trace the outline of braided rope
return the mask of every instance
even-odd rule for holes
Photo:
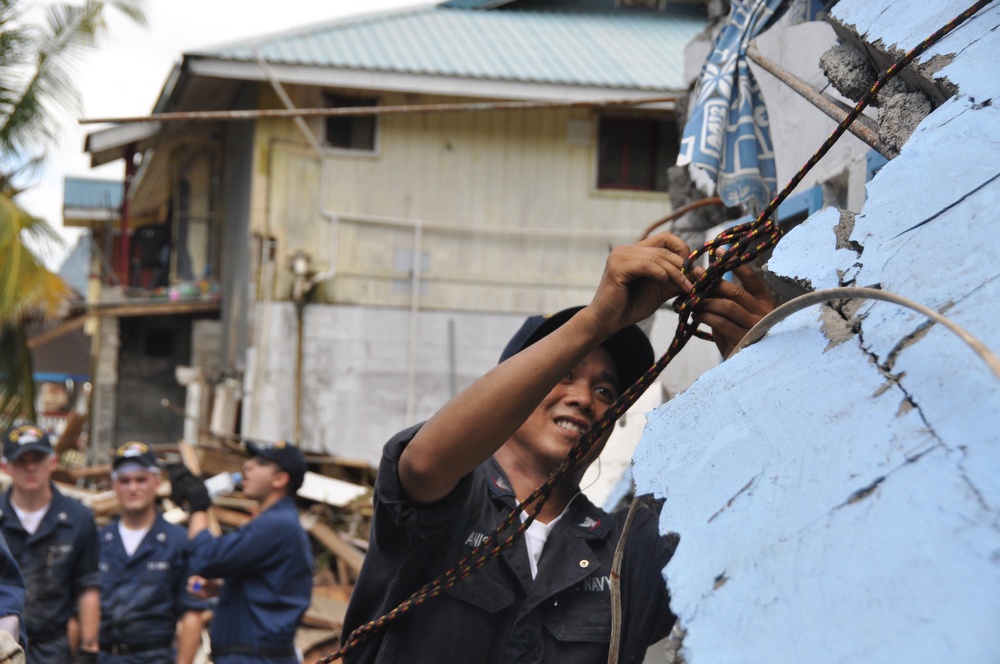
[[[681,269],[694,286],[688,296],[676,298],[673,308],[680,315],[674,337],[666,352],[632,385],[611,404],[599,420],[583,434],[548,480],[517,505],[483,542],[448,570],[423,586],[392,610],[377,619],[356,628],[340,649],[318,660],[316,664],[328,664],[347,655],[394,621],[455,585],[497,557],[516,542],[535,519],[559,482],[578,465],[605,433],[634,403],[693,336],[705,336],[690,319],[694,309],[711,291],[726,273],[749,262],[778,243],[782,232],[770,217],[779,205],[829,150],[889,80],[928,48],[993,0],[980,0],[929,36],[881,74],[877,80],[821,146],[753,221],[730,228],[692,252]],[[696,279],[692,279],[694,262],[707,253],[709,260],[708,268]],[[529,516],[513,533],[499,541],[527,507]]]

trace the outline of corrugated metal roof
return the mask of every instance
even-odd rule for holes
[[[437,6],[401,10],[348,19],[190,54],[228,60],[255,60],[254,46],[269,63],[567,85],[580,85],[643,90],[683,90],[683,51],[687,43],[704,28],[705,21],[698,17],[639,14],[532,11],[474,11]]]
[[[89,179],[85,178],[65,177],[64,182],[64,198],[63,207],[81,209],[93,208],[98,209],[117,209],[121,207],[123,194],[123,181]]]

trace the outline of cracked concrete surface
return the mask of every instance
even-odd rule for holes
[[[930,113],[932,106],[928,97],[920,92],[906,92],[890,95],[881,102],[878,117],[878,128],[880,138],[888,145],[895,149],[899,150],[922,119]]]
[[[855,301],[798,312],[774,327],[764,340],[731,358],[652,414],[633,463],[638,491],[665,496],[660,528],[680,533],[680,546],[664,573],[684,635],[681,652],[689,664],[765,662],[995,662],[1000,646],[1000,443],[1000,381],[948,330],[887,302]],[[767,267],[787,280],[819,289],[844,284],[877,285],[940,311],[999,351],[1000,245],[993,239],[1000,199],[1000,109],[987,102],[1000,96],[1000,79],[991,73],[1000,45],[1000,8],[997,4],[926,55],[957,54],[941,71],[960,91],[924,119],[895,158],[868,185],[868,201],[850,226],[839,210],[821,210],[781,241]],[[927,6],[893,0],[841,0],[834,10],[841,21],[859,26],[861,34],[906,48],[965,7],[952,1]]]

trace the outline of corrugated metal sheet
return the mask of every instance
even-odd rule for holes
[[[683,53],[685,45],[704,27],[704,20],[695,17],[661,16],[597,13],[515,11],[477,11],[436,7],[422,7],[343,20],[190,54],[231,60],[255,60],[254,48],[271,63],[567,85],[581,85],[644,90],[676,90],[684,88]]]
[[[64,208],[74,208],[79,209],[94,208],[102,210],[109,209],[117,209],[121,207],[123,192],[123,183],[119,181],[66,177],[64,181]]]

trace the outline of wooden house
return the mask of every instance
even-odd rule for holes
[[[152,114],[90,134],[86,148],[96,165],[123,158],[136,167],[127,192],[131,227],[161,227],[170,239],[170,279],[175,282],[210,276],[222,283],[220,366],[243,383],[242,432],[246,435],[294,440],[307,450],[374,461],[389,434],[428,415],[495,362],[504,343],[525,315],[589,301],[610,246],[635,240],[649,224],[671,212],[667,168],[676,160],[678,129],[673,111],[687,87],[683,69],[685,46],[706,24],[698,2],[599,0],[519,0],[510,2],[455,1],[367,15],[184,54],[164,86]],[[703,361],[684,370],[693,376],[718,359],[706,344]]]

